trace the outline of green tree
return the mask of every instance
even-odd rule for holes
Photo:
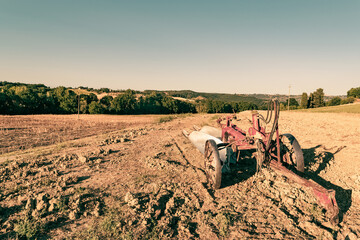
[[[113,97],[109,95],[108,95],[106,96],[105,96],[100,99],[100,103],[106,106],[107,108],[110,107],[111,102],[113,99]]]
[[[42,108],[43,108],[41,100],[39,96],[36,88],[32,86],[20,85],[18,86],[14,86],[10,88],[10,89],[15,97],[13,97],[14,102],[16,105],[18,114],[32,114],[42,112]]]
[[[360,87],[356,88],[352,88],[347,92],[347,96],[349,97],[360,98]]]
[[[157,91],[151,91],[153,92],[148,92],[148,95],[144,98],[146,99],[139,99],[139,104],[140,112],[148,114],[149,113],[154,114],[165,113],[164,107],[163,106],[162,101],[165,96],[163,93],[155,92]]]
[[[341,102],[341,104],[346,104],[353,103],[355,100],[355,98],[351,96],[349,97],[345,98],[347,99],[342,99]]]
[[[94,101],[89,104],[89,108],[88,110],[90,114],[103,114],[105,111],[105,107],[104,109],[103,105],[98,102],[97,102]]]
[[[136,100],[135,92],[133,90],[127,89],[124,94],[119,95],[112,100],[111,104],[111,108],[114,113],[121,114],[131,114],[135,113],[136,105],[137,101]]]
[[[314,94],[312,93],[310,93],[308,101],[308,108],[313,108],[314,106]]]
[[[102,105],[104,109],[104,113],[109,113],[111,112],[110,107],[111,109],[111,102],[113,99],[113,97],[109,95],[108,95],[106,96],[105,96],[98,101],[102,104]]]
[[[161,103],[162,109],[164,114],[165,113],[179,113],[179,107],[178,109],[179,101],[174,101],[176,100],[168,96],[166,96],[162,98]]]
[[[205,101],[201,100],[196,100],[195,102],[195,106],[196,112],[200,113],[204,113],[207,112]]]
[[[290,98],[290,102],[289,106],[295,108],[299,106],[299,105],[296,99],[294,98]],[[288,105],[289,99],[286,99],[286,101],[284,105],[287,107]]]
[[[305,93],[302,93],[302,95],[300,105],[301,108],[306,109],[308,106],[308,97],[307,93],[303,92]]]
[[[84,114],[89,113],[88,109],[89,107],[89,103],[92,101],[89,101],[89,97],[88,94],[81,94],[76,97],[80,99],[76,100],[78,101],[80,113]]]
[[[313,94],[312,106],[315,108],[320,107],[321,107],[325,106],[324,97],[324,93],[322,88],[320,88],[316,90]]]
[[[87,102],[89,104],[94,101],[98,101],[98,100],[97,96],[93,93],[91,93],[88,95]]]
[[[11,97],[4,91],[1,92],[1,89],[0,92],[0,114],[13,114],[15,110],[14,107]]]
[[[53,95],[51,91],[46,91],[42,97],[43,99],[44,109],[44,113],[50,113],[54,114],[59,113],[59,111],[56,100]]]
[[[327,104],[329,106],[333,106],[340,105],[342,100],[341,99],[341,98],[337,96],[338,97],[335,97],[328,101]]]
[[[53,90],[54,97],[56,100],[60,109],[59,110],[63,113],[76,113],[77,111],[77,94],[71,90],[67,89],[64,87],[58,87]]]
[[[103,92],[108,93],[110,92],[110,89],[108,88],[101,88],[100,87],[99,92]]]
[[[90,103],[95,102],[99,101],[98,100],[96,95],[92,93],[88,94],[80,94],[80,98],[79,102],[80,106],[80,112],[84,114],[87,113],[89,113],[89,107]]]
[[[280,110],[283,111],[287,110],[287,104],[285,108],[285,105],[282,101],[280,104]]]

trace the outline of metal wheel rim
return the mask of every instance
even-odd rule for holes
[[[205,160],[205,169],[207,180],[210,184],[212,186],[214,186],[215,176],[215,168],[214,164],[215,160],[213,154],[213,150],[212,152],[211,148],[208,148]]]

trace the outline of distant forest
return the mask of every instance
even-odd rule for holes
[[[74,113],[91,114],[168,114],[191,113],[231,113],[247,110],[266,109],[267,103],[262,94],[262,98],[254,97],[259,95],[216,94],[218,93],[200,93],[188,90],[180,91],[155,91],[147,90],[142,92],[129,89],[116,91],[106,88],[96,89],[84,87],[80,87],[76,89],[63,87],[50,88],[42,84],[31,84],[4,82],[0,82],[0,114],[76,114]],[[300,104],[295,98],[290,98],[289,106],[293,109],[300,108],[309,108],[325,106],[324,93],[322,89],[319,89],[309,95],[303,93]],[[336,105],[353,102],[355,98],[360,96],[360,88],[353,88],[348,91],[348,99],[343,99],[339,97],[335,97],[327,102],[327,105]],[[287,100],[280,105],[284,110],[288,105]]]
[[[0,82],[0,114],[74,114],[79,112],[83,114],[89,113],[92,114],[168,114],[191,113],[203,112],[204,113],[230,113],[253,109],[259,109],[257,104],[242,101],[240,102],[226,102],[217,100],[209,99],[189,101],[183,101],[175,99],[170,95],[164,92],[154,91],[147,91],[141,92],[128,89],[124,91],[113,91],[107,88],[99,89],[91,89],[84,87],[80,87],[81,90],[62,87],[51,88],[41,84],[26,84],[20,83]],[[98,98],[100,93],[105,93],[105,96]],[[110,93],[116,93],[114,98]]]

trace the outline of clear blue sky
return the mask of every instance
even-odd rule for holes
[[[327,95],[341,95],[351,88],[360,86],[360,0],[335,1],[331,0],[307,0],[303,1],[287,0],[227,0],[223,1],[203,0],[152,0],[134,1],[50,0],[0,0],[0,81],[16,81],[30,83],[42,83],[49,86],[85,86],[97,88],[104,87],[115,89],[143,89],[174,90],[187,89],[206,92],[286,94],[291,83],[293,95],[313,91],[321,87]]]

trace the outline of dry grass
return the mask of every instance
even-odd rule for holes
[[[360,113],[360,104],[358,103],[354,103],[356,104],[350,104],[335,106],[324,107],[318,108],[308,109],[304,110],[300,110],[300,111],[313,112],[318,112],[337,113]]]
[[[65,141],[73,140],[118,130],[123,129],[130,126],[153,123],[156,116],[127,116],[105,115],[80,115],[79,120],[77,115],[30,115],[8,116],[4,116],[0,116],[0,154],[22,150],[40,146],[44,146],[61,143]]]

